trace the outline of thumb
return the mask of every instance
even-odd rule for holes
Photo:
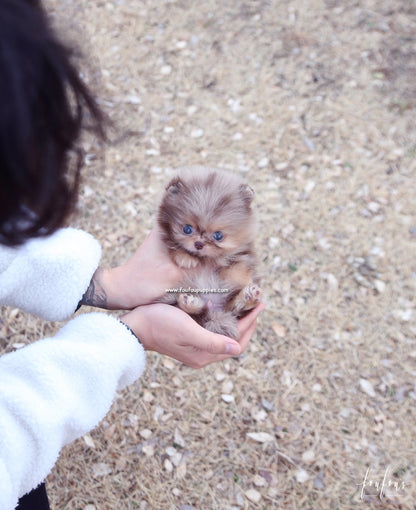
[[[211,354],[216,355],[222,355],[237,356],[241,353],[241,349],[240,344],[236,341],[226,336],[210,332],[207,330],[203,330],[207,333],[199,338],[201,344],[199,348]]]

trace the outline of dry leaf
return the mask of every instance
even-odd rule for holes
[[[178,429],[179,428],[175,428],[174,435],[174,442],[178,445],[182,447],[185,447],[185,441]]]
[[[165,358],[163,361],[163,366],[169,370],[171,370],[175,368],[175,363],[171,360],[169,358]]]
[[[224,381],[224,383],[222,385],[222,392],[225,394],[230,394],[233,389],[234,385],[232,381],[228,380],[229,381]]]
[[[259,474],[269,485],[272,483],[273,479],[272,474],[269,472],[271,471],[263,470],[259,470]]]
[[[252,433],[247,433],[247,437],[257,442],[262,443],[269,442],[274,440],[274,436],[265,432],[250,432]]]
[[[325,488],[323,480],[323,473],[321,470],[316,476],[313,481],[313,486],[315,489],[322,490]]]
[[[143,400],[148,403],[152,402],[154,400],[154,396],[153,395],[150,391],[146,390],[145,389],[143,396]]]
[[[267,417],[268,416],[267,412],[263,409],[259,410],[252,413],[253,418],[257,421],[264,421]]]
[[[142,450],[145,455],[149,457],[153,456],[155,452],[154,450],[154,446],[149,444],[143,446]]]
[[[84,441],[88,447],[93,448],[95,448],[95,444],[93,440],[90,435],[87,434],[83,436]]]
[[[173,470],[173,466],[169,459],[165,459],[164,462],[164,469],[169,473],[171,473]]]
[[[183,462],[178,466],[176,470],[176,474],[177,478],[183,478],[186,476],[187,470],[186,463]]]
[[[105,463],[97,463],[92,466],[92,471],[94,476],[97,477],[109,475],[112,471],[109,465]]]
[[[363,391],[369,395],[369,396],[374,397],[376,396],[373,386],[368,380],[361,378],[360,381],[360,386]]]
[[[265,410],[270,412],[274,410],[274,407],[272,403],[266,399],[262,397],[261,402],[262,405]]]
[[[104,432],[103,434],[105,439],[108,440],[113,436],[116,429],[116,424],[114,423],[108,427]]]
[[[280,380],[284,385],[289,387],[290,386],[292,385],[292,375],[290,371],[286,370],[284,370],[281,376]]]
[[[284,326],[282,324],[278,323],[273,323],[271,326],[273,330],[277,337],[282,338],[284,338],[286,335],[286,330]]]
[[[256,474],[253,479],[253,481],[254,485],[258,487],[262,487],[266,485],[266,481],[263,477],[258,474]]]

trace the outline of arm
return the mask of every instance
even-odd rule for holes
[[[64,326],[53,338],[44,339],[0,358],[0,508],[6,510],[13,509],[19,497],[38,485],[47,475],[56,461],[60,450],[64,445],[81,436],[98,424],[108,411],[116,392],[137,379],[144,370],[145,356],[142,346],[126,327],[116,319],[100,313],[91,313],[77,317]]]
[[[0,247],[0,304],[13,306],[47,320],[66,320],[72,315],[79,303],[106,309],[132,309],[140,305],[151,303],[164,293],[167,288],[176,286],[182,276],[181,270],[171,261],[156,230],[152,230],[130,259],[126,263],[111,269],[98,267],[101,256],[100,244],[88,233],[72,228],[64,228],[47,237],[34,239],[17,248]]]
[[[71,228],[64,228],[47,237],[34,239],[17,248],[8,248],[0,246],[0,304],[16,307],[47,320],[64,320],[70,317],[88,286],[101,257],[101,249],[99,243],[90,235],[82,231]]]

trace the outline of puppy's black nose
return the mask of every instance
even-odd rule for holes
[[[196,241],[194,244],[194,245],[197,250],[201,250],[204,246],[204,243],[200,242],[201,241]]]

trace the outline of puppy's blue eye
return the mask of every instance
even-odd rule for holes
[[[213,233],[212,236],[215,241],[221,241],[223,238],[224,237],[222,232],[221,231],[217,231]]]
[[[188,225],[184,225],[182,230],[184,234],[189,235],[193,233],[193,229],[191,225],[187,224]]]

